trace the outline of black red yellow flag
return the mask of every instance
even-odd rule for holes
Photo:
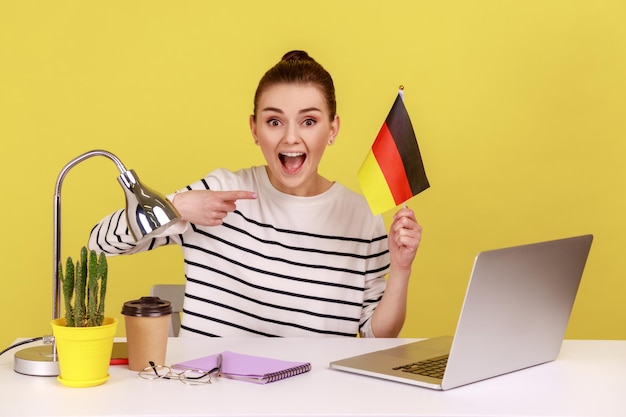
[[[430,186],[423,164],[421,155],[412,124],[404,104],[403,92],[400,91],[390,111],[358,173],[358,181],[372,211],[376,215],[391,209],[401,204]]]

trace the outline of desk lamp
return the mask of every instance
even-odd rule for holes
[[[60,280],[58,266],[61,260],[61,190],[63,181],[69,170],[79,163],[91,157],[98,156],[105,156],[115,163],[120,173],[118,180],[124,191],[126,199],[126,216],[129,229],[135,240],[156,235],[162,231],[180,220],[180,215],[171,203],[161,194],[140,183],[138,178],[133,170],[127,170],[119,159],[108,151],[100,150],[92,150],[76,157],[64,166],[57,178],[54,196],[54,230],[53,253],[53,295],[52,320],[60,318]],[[37,346],[21,350],[15,353],[14,370],[19,373],[36,376],[59,376],[59,370],[56,346],[53,342],[51,345]]]

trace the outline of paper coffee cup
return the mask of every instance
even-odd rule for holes
[[[165,365],[168,335],[172,311],[171,303],[158,297],[142,297],[138,299],[125,302],[122,310],[125,320],[129,369],[139,371],[149,366],[149,360],[158,365]]]

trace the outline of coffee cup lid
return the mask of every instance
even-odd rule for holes
[[[171,302],[163,300],[158,297],[146,296],[137,300],[133,300],[125,302],[121,312],[123,315],[140,317],[157,317],[170,314],[172,313],[172,309]]]

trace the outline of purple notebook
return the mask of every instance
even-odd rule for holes
[[[269,383],[310,371],[312,365],[307,362],[301,362],[289,361],[257,356],[248,355],[227,351],[221,353],[222,357],[222,365],[221,376],[228,378],[263,384]],[[207,372],[217,367],[219,354],[215,354],[187,361],[173,365],[174,368],[191,369],[203,371]]]

